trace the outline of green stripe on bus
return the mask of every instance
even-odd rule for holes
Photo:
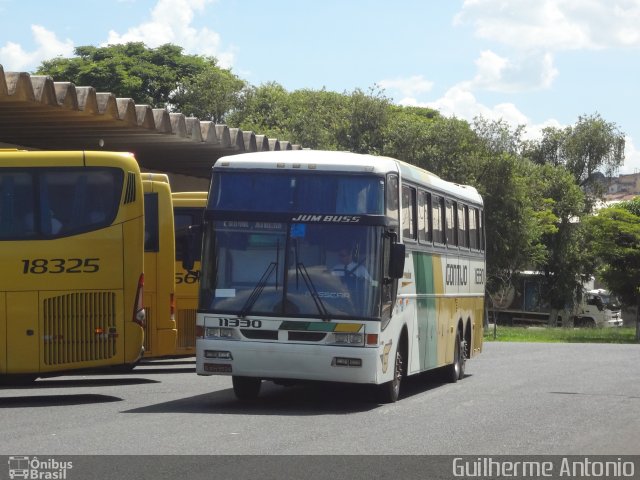
[[[419,340],[419,355],[421,368],[425,369],[435,367],[437,363],[437,320],[436,299],[432,297],[426,298],[420,298],[420,294],[437,294],[434,279],[434,257],[430,255],[414,251],[413,256],[414,268],[416,283],[416,292],[418,295],[417,307]],[[436,257],[435,261],[437,266],[438,261]]]

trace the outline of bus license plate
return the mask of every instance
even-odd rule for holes
[[[204,365],[204,369],[206,372],[215,373],[231,373],[232,371],[232,365],[228,364],[215,364],[205,363]]]

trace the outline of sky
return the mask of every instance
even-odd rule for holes
[[[576,124],[580,116],[599,114],[606,122],[614,123],[626,136],[625,163],[619,173],[640,173],[640,125],[635,108],[640,108],[640,0],[394,0],[269,0],[0,0],[0,63],[5,71],[34,71],[43,60],[58,56],[71,57],[75,47],[141,41],[151,48],[169,42],[183,47],[185,53],[213,56],[236,75],[254,85],[275,81],[290,91],[304,88],[348,92],[378,88],[396,104],[433,107],[445,115],[472,121],[475,116],[526,126],[526,138],[538,138],[544,126],[563,127]]]

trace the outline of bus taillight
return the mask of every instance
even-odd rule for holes
[[[196,325],[195,330],[195,334],[196,338],[204,338],[205,333],[205,329],[204,326],[198,325]]]
[[[144,328],[145,325],[146,315],[143,305],[143,296],[144,278],[144,274],[142,273],[139,278],[133,315],[133,321],[139,325]]]
[[[170,317],[171,321],[175,321],[175,314],[176,306],[175,299],[175,295],[176,294],[172,293],[170,295]]]

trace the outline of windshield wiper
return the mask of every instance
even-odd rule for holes
[[[253,306],[262,293],[264,289],[269,278],[273,272],[277,268],[278,262],[276,261],[269,264],[258,282],[251,293],[241,310],[239,315],[242,319],[250,312]]]
[[[322,320],[325,321],[330,321],[332,317],[330,317],[327,309],[318,293],[316,288],[305,266],[301,261],[296,264],[296,271],[300,273],[310,293]]]

